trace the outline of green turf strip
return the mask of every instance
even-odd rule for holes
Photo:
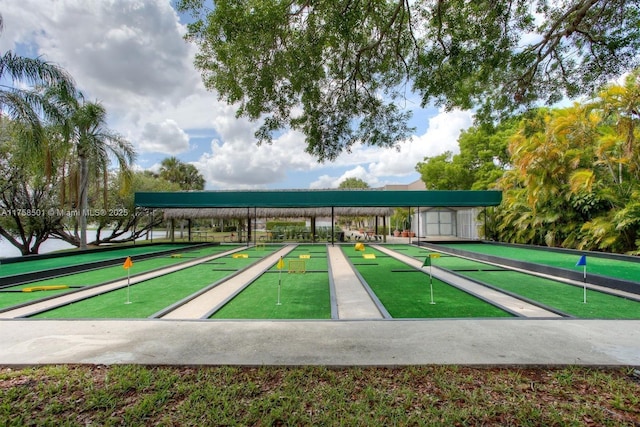
[[[212,271],[211,266],[204,264],[195,266],[146,281],[124,288],[90,298],[33,316],[35,318],[145,318],[150,316],[178,301],[229,275],[229,272]],[[237,271],[257,261],[249,258],[234,258],[230,255],[220,258],[230,267],[235,267]],[[264,252],[265,257],[276,249]],[[130,304],[126,304],[128,292]]]
[[[126,287],[118,290],[102,294],[33,316],[33,318],[128,318],[146,318],[174,303],[225,277],[229,273],[213,272],[206,266],[199,265],[134,285],[130,286],[128,291]],[[125,304],[129,300],[132,304]]]
[[[183,251],[191,245],[148,245],[136,246],[130,245],[125,248],[114,250],[99,251],[90,253],[74,252],[70,252],[68,256],[43,259],[37,259],[5,264],[0,263],[0,277],[3,277],[51,269],[78,265],[120,258],[124,261],[127,256],[134,256],[168,250]]]
[[[276,274],[264,274],[216,312],[211,318],[216,319],[331,319],[331,313],[329,283],[328,273],[324,272],[319,273],[291,274],[285,272]],[[278,285],[280,281],[280,305],[277,305],[278,299]]]
[[[284,266],[281,270],[277,268],[277,261],[268,272],[260,277],[210,317],[214,319],[329,319],[331,315],[328,270],[326,252],[326,246],[310,245],[299,245],[283,258]],[[288,273],[290,260],[299,261],[304,261],[307,273],[303,274],[295,273]],[[280,284],[280,299],[281,305],[277,305],[279,282]],[[310,255],[310,259],[301,259],[299,255]]]
[[[561,311],[579,318],[602,318],[635,319],[640,318],[640,303],[604,293],[587,290],[587,304],[583,304],[583,288],[569,285],[559,282],[509,270],[492,271],[494,267],[486,263],[466,259],[454,256],[443,255],[439,258],[433,259],[433,265],[454,271],[460,275],[474,279],[504,290],[555,308]],[[420,260],[424,255],[425,249],[413,248],[409,251]],[[461,249],[470,246],[479,246],[474,244],[462,244]],[[548,253],[536,250],[529,250],[538,253]],[[551,255],[564,255],[551,252]]]
[[[27,287],[59,285],[78,286],[91,286],[106,282],[127,278],[127,271],[120,265],[118,265],[69,275],[6,288],[2,290],[17,291]],[[58,295],[72,291],[73,289],[29,292],[14,292],[8,293],[0,292],[0,310],[12,306]],[[184,259],[159,256],[159,257],[136,261],[130,271],[131,275],[139,274],[159,268],[166,267],[185,261]],[[201,257],[210,255],[228,250],[228,248],[220,246],[213,246],[183,253]]]
[[[458,274],[487,283],[493,286],[539,302],[579,318],[635,319],[640,319],[640,302],[635,301],[587,289],[587,303],[583,303],[583,288],[522,273],[509,271],[495,272],[487,271],[479,272],[459,272]]]
[[[205,264],[200,264],[183,270],[162,276],[130,286],[129,293],[132,304],[124,304],[127,299],[127,289],[125,288],[103,294],[34,316],[41,318],[138,318],[147,317],[199,290],[229,275],[229,272],[211,271],[211,267]],[[247,258],[240,258],[234,259],[229,255],[219,259],[225,260],[227,266],[235,266],[236,271],[256,262]]]
[[[296,261],[305,261],[305,270],[324,271],[328,270],[327,253],[326,246],[299,245],[283,258],[284,264],[283,272],[286,273],[289,269],[289,261],[293,260]],[[310,255],[310,259],[301,259],[299,255]],[[276,262],[270,270],[277,270],[277,263]]]
[[[571,254],[553,251],[547,251],[543,250],[491,244],[485,243],[479,244],[441,244],[440,246],[506,258],[516,260],[535,263],[572,270],[582,271],[583,267],[576,265],[581,255],[576,254]],[[602,258],[595,256],[590,256],[588,252],[585,252],[587,263],[587,273],[633,281],[640,282],[640,263],[636,262]]]
[[[391,257],[378,258],[379,252],[368,247],[364,253],[375,253],[379,266],[355,266],[393,318],[453,318],[476,317],[512,317],[512,315],[499,308],[438,280],[433,279],[433,291],[435,304],[431,304],[430,291],[430,278],[428,274],[416,274],[394,273],[393,270],[407,270],[407,265]],[[342,248],[346,255],[353,261],[363,258],[361,253],[349,248]]]

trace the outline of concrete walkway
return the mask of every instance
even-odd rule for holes
[[[433,277],[481,298],[503,308],[519,316],[526,317],[549,318],[558,318],[563,317],[558,314],[542,308],[538,306],[500,292],[459,276],[432,266],[431,268]],[[378,245],[371,245],[371,247],[404,262],[413,267],[425,270],[430,267],[422,267],[422,262],[413,258]]]
[[[189,321],[151,319],[139,320],[25,320],[0,320],[0,365],[75,364],[226,365],[260,366],[264,365],[391,366],[439,364],[508,366],[573,365],[614,366],[640,366],[640,321],[556,319],[472,319],[404,321],[400,320],[336,321],[220,321],[203,320]]]
[[[339,319],[382,319],[383,315],[378,307],[369,294],[352,268],[341,248],[337,246],[328,246],[327,252],[332,271],[336,297],[338,316]]]

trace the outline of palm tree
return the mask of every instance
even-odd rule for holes
[[[65,93],[67,97],[75,93],[74,81],[69,74],[59,66],[45,61],[40,58],[30,58],[20,56],[11,51],[6,51],[0,58],[0,115],[23,123],[22,129],[29,133],[29,137],[21,138],[24,142],[22,147],[25,152],[43,154],[42,146],[45,140],[43,121],[48,120],[57,121],[62,117],[62,113],[56,104],[47,99],[42,89],[55,87],[60,93]],[[3,20],[0,14],[0,33],[3,28]]]
[[[182,190],[204,190],[205,180],[196,167],[191,164],[185,163],[174,157],[170,157],[162,160],[159,173],[160,177],[170,182],[178,184]]]
[[[126,191],[131,181],[132,172],[131,168],[136,156],[133,146],[121,136],[106,127],[106,120],[107,116],[105,108],[98,102],[85,102],[81,96],[71,107],[67,127],[69,131],[66,137],[73,154],[78,160],[77,165],[71,165],[70,177],[77,178],[69,180],[71,189],[77,196],[76,204],[79,211],[78,215],[80,232],[79,241],[79,249],[86,249],[87,241],[86,231],[89,212],[88,207],[90,183],[90,178],[102,176],[105,183],[111,159],[115,159],[118,165],[120,175],[123,179],[122,191]],[[106,191],[106,184],[102,190]]]

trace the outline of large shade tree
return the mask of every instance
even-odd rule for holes
[[[213,9],[205,7],[204,0],[182,0],[178,2],[180,10],[193,12],[197,17],[189,27],[187,38],[199,46],[196,65],[201,71],[206,87],[217,92],[222,100],[237,106],[237,114],[262,123],[256,134],[259,142],[271,142],[273,134],[288,127],[303,132],[307,143],[306,150],[320,160],[331,159],[358,142],[382,147],[393,146],[411,134],[404,98],[418,94],[423,107],[433,102],[448,108],[476,108],[478,117],[490,119],[524,109],[539,101],[552,103],[562,98],[587,93],[610,78],[632,69],[639,63],[640,27],[640,0],[569,0],[560,2],[548,0],[330,0],[284,0],[260,1],[215,0]]]

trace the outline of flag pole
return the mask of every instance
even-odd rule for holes
[[[435,304],[433,296],[433,292],[432,275],[432,264],[431,262],[429,266],[430,278],[430,294],[431,300],[430,304]]]
[[[587,260],[585,255],[582,255],[576,264],[576,266],[582,266],[583,268],[583,303],[587,304]]]
[[[277,267],[279,270],[278,293],[277,291],[277,304],[275,305],[281,305],[280,297],[281,291],[281,283],[282,269],[284,266],[284,262],[282,257],[280,257],[280,259],[277,265]]]
[[[427,266],[429,267],[430,287],[430,295],[431,299],[430,304],[435,304],[433,296],[433,290],[432,269],[432,263],[431,258],[432,258],[431,254],[427,254],[427,256],[422,266],[423,267]]]
[[[128,268],[127,271],[127,300],[126,304],[131,304],[130,297],[130,268]]]
[[[583,279],[584,283],[583,288],[583,303],[587,304],[587,297],[586,292],[587,294],[586,277],[586,262],[585,265],[583,267]]]
[[[281,280],[282,270],[280,270],[279,275],[278,289],[277,298],[277,304],[275,305],[281,305],[280,299],[281,287]]]
[[[127,271],[127,300],[124,304],[131,304],[130,297],[130,270],[133,265],[133,263],[130,257],[128,256],[125,261],[123,265],[123,266]]]

